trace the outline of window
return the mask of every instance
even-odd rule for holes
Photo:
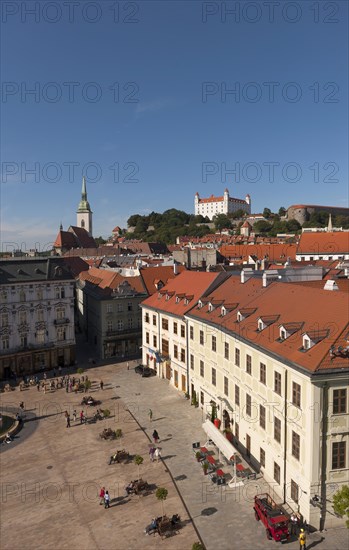
[[[43,329],[41,329],[37,331],[36,335],[36,339],[38,344],[44,344],[45,342],[45,330]]]
[[[260,421],[259,423],[261,428],[266,429],[266,410],[264,406],[260,405],[259,410],[260,408]]]
[[[200,402],[203,407],[204,404],[204,393],[202,390],[200,393]]]
[[[239,367],[240,367],[240,350],[237,348],[235,348],[235,365]]]
[[[212,345],[211,347],[212,351],[216,352],[216,336],[212,336]]]
[[[274,389],[275,393],[276,393],[281,396],[281,374],[277,372],[275,372],[274,375]]]
[[[168,330],[168,319],[164,318],[162,318],[162,329],[167,330]]]
[[[251,417],[251,396],[248,394],[246,394],[246,412],[247,416]]]
[[[301,386],[298,384],[294,382],[292,384],[292,404],[299,408],[301,407]]]
[[[227,396],[229,396],[229,383],[228,378],[224,376],[224,394]]]
[[[39,301],[43,299],[43,293],[42,289],[37,289],[37,300],[39,300]]]
[[[224,351],[224,355],[225,359],[228,359],[229,361],[229,343],[225,342]]]
[[[149,344],[149,334],[150,333],[146,332],[146,343]]]
[[[185,325],[181,325],[181,337],[184,338],[185,338]]]
[[[238,407],[240,404],[240,390],[239,385],[238,387],[235,383],[235,403]]]
[[[260,382],[265,385],[266,385],[266,365],[262,363],[260,363]]]
[[[133,306],[132,302],[128,302],[128,303],[127,307],[128,311],[132,311],[133,310]]]
[[[204,345],[204,333],[201,329],[200,332],[200,345]]]
[[[333,390],[333,414],[341,414],[346,413],[347,391],[346,389],[336,389],[338,390]]]
[[[26,311],[20,311],[19,314],[19,324],[26,324],[27,320],[27,316]]]
[[[212,378],[211,376],[212,385],[216,386],[216,369],[214,368],[212,368]]]
[[[107,324],[107,330],[108,332],[113,330],[113,323],[112,321],[108,321]]]
[[[190,358],[190,366],[191,370],[194,370],[194,357],[191,353]]]
[[[59,299],[60,297],[60,291],[59,287],[55,287],[55,299]]]
[[[274,416],[274,439],[279,443],[281,443],[281,420]]]
[[[262,448],[260,448],[260,465],[261,467],[265,467],[265,450]]]
[[[204,377],[204,363],[201,359],[200,361],[200,376],[203,377]]]
[[[178,326],[177,322],[173,322],[173,332],[174,334],[178,334]]]
[[[149,323],[149,313],[145,313],[145,322],[148,323]]]
[[[57,308],[56,312],[56,316],[57,320],[63,320],[65,317],[65,308],[63,308],[59,307],[61,308]]]
[[[193,326],[190,326],[190,339],[193,340],[194,340],[194,330]]]
[[[346,444],[345,440],[340,442],[336,442],[332,443],[332,469],[341,469],[346,467]]]
[[[43,322],[44,320],[44,310],[42,309],[38,309],[37,312],[37,321],[39,322]]]
[[[112,304],[107,304],[107,313],[112,313]]]
[[[185,363],[185,350],[183,348],[181,349],[180,360],[181,362]]]
[[[176,345],[174,345],[174,358],[178,359],[178,346]]]
[[[246,357],[246,370],[247,374],[251,375],[252,373],[252,360],[251,356],[247,354]]]
[[[117,329],[121,331],[122,329],[123,331],[123,320],[120,320],[120,318],[117,322]]]
[[[155,335],[153,335],[153,347],[156,348],[157,348],[157,336]]]
[[[280,467],[275,461],[274,463],[274,479],[279,485],[280,483]]]
[[[66,337],[66,335],[64,327],[59,327],[57,330],[57,340],[60,341],[65,341]]]
[[[2,337],[2,349],[5,350],[9,349],[9,337],[5,335],[5,336]]]
[[[163,354],[168,355],[169,353],[169,344],[168,340],[167,340],[163,338],[162,341],[162,350]]]
[[[9,317],[8,313],[2,313],[1,316],[1,326],[3,327],[8,326],[9,321]]]
[[[123,304],[117,304],[117,311],[119,312],[123,312]],[[146,314],[146,322],[150,323],[149,322],[149,314]]]
[[[153,315],[152,317],[153,325],[156,326],[157,324],[156,315]]]
[[[292,456],[294,456],[298,461],[300,458],[300,436],[296,433],[293,430],[292,432]]]
[[[291,478],[291,499],[296,503],[298,503],[299,499],[299,488],[297,484]]]

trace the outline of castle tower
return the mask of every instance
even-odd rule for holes
[[[194,206],[194,211],[195,215],[199,215],[200,214],[199,209],[199,194],[197,191],[195,195]]]
[[[92,238],[92,216],[93,212],[91,210],[90,205],[87,199],[86,182],[85,176],[84,178],[83,176],[82,185],[81,199],[78,206],[77,215],[77,226],[85,229]]]

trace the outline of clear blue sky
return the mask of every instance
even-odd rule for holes
[[[91,162],[87,175],[88,198],[94,213],[94,235],[108,236],[115,225],[125,226],[130,214],[164,210],[173,207],[192,213],[195,191],[202,195],[221,194],[226,185],[235,198],[251,194],[253,212],[261,212],[266,205],[273,210],[296,203],[310,203],[346,206],[348,198],[348,170],[347,55],[347,2],[298,2],[299,10],[295,12],[294,3],[281,1],[272,15],[264,3],[240,2],[225,2],[226,9],[235,9],[235,14],[225,13],[223,3],[192,1],[100,2],[76,2],[73,14],[63,2],[39,3],[40,9],[35,16],[25,12],[34,2],[3,2],[2,20],[1,227],[2,251],[12,242],[31,248],[36,241],[41,248],[55,239],[61,220],[65,229],[76,223],[76,209],[79,201],[83,166]],[[39,171],[37,177],[25,173],[36,164]],[[38,96],[24,93],[36,86]],[[240,174],[224,173],[235,168],[240,167]],[[270,162],[277,163],[272,179]],[[224,93],[235,87],[236,94]],[[92,163],[98,164],[98,175]]]

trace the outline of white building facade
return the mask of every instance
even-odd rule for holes
[[[207,216],[211,221],[215,215],[222,214],[228,215],[227,214],[242,210],[247,213],[251,214],[251,200],[250,195],[246,195],[246,200],[230,197],[227,187],[224,191],[223,196],[216,196],[212,195],[207,198],[200,198],[199,193],[195,194],[194,209],[195,215]]]

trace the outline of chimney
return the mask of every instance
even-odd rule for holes
[[[176,262],[174,261],[173,267],[173,271],[174,275],[177,275],[178,273],[178,267]]]
[[[324,290],[328,290],[332,291],[339,290],[339,288],[335,280],[327,280],[324,286]]]
[[[251,268],[246,268],[241,271],[241,277],[240,281],[242,285],[243,284],[249,280],[253,275],[253,269]]]

